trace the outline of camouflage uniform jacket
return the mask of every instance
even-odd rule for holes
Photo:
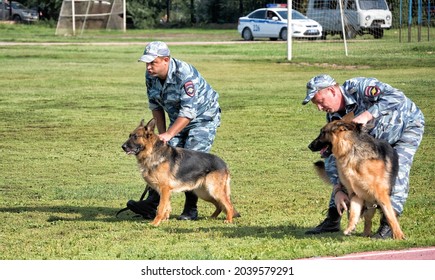
[[[374,127],[368,132],[377,139],[383,139],[394,145],[400,139],[405,129],[409,126],[424,126],[424,117],[422,113],[415,103],[405,96],[403,92],[393,87],[374,78],[369,78],[357,77],[344,82],[340,88],[343,94],[345,101],[345,110],[342,112],[328,113],[326,117],[328,122],[336,119],[340,119],[346,114],[353,111],[356,117],[366,110],[372,114],[374,119],[372,120]],[[338,174],[334,157],[331,156],[326,159],[326,170],[333,185],[338,184]]]
[[[168,75],[164,83],[160,82],[159,78],[150,76],[146,71],[146,80],[147,92],[150,110],[159,110],[163,109],[168,115],[170,120],[170,125],[179,117],[184,117],[192,120],[185,129],[193,127],[202,122],[212,121],[220,111],[218,100],[219,95],[213,89],[193,66],[187,63],[171,57],[169,66]]]

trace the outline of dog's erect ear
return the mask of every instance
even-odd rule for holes
[[[368,131],[374,128],[375,126],[374,122],[372,121],[369,122],[364,125],[364,128]]]
[[[148,130],[154,132],[156,124],[154,117],[153,119],[152,119],[147,123],[146,128]]]
[[[356,131],[360,132],[365,130],[364,125],[360,123],[355,123]]]
[[[334,132],[346,131],[359,130],[357,125],[359,124],[355,123],[345,120],[341,119],[343,120],[339,120],[335,121],[333,126],[331,126],[331,131]]]
[[[345,115],[342,119],[343,121],[350,122],[354,119],[354,113],[353,111]]]
[[[142,119],[139,125],[140,127],[144,127],[144,119]]]
[[[366,124],[357,123],[355,124],[357,128],[357,131],[367,133],[374,127],[374,123],[370,122]]]

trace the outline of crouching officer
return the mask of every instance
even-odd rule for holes
[[[319,111],[327,112],[326,117],[327,122],[340,119],[349,112],[353,111],[355,115],[354,122],[364,124],[371,123],[374,127],[368,132],[375,138],[385,140],[390,143],[397,152],[399,159],[399,172],[390,195],[391,202],[397,216],[401,216],[409,191],[409,176],[414,156],[421,142],[423,136],[425,123],[423,114],[416,104],[412,101],[400,90],[393,87],[374,78],[359,77],[350,79],[339,85],[330,75],[319,75],[311,79],[307,84],[307,91],[306,96],[302,103],[304,105],[311,101]],[[326,219],[316,227],[307,231],[306,234],[316,234],[340,231],[341,211],[350,200],[340,184],[334,156],[330,155],[325,161],[325,168],[331,183],[334,187],[331,195]],[[382,214],[379,230],[371,238],[392,238],[392,230]]]

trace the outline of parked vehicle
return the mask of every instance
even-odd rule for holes
[[[14,1],[10,1],[3,4],[3,0],[0,0],[0,19],[3,20],[12,20],[16,22],[28,22],[26,23],[34,22],[39,20],[39,14],[37,10],[27,8],[27,7],[18,2]],[[10,10],[12,6],[12,12],[11,14]]]
[[[392,24],[392,15],[385,0],[343,0],[342,8],[343,10],[343,17],[345,25],[345,32],[346,38],[354,38],[358,35],[368,34],[372,34],[376,40],[383,37],[385,29],[390,29]],[[332,35],[339,34],[343,37],[341,20],[340,7],[338,0],[308,0],[307,16],[319,22],[323,28],[323,34],[322,38],[325,39],[328,34]]]
[[[253,40],[256,38],[270,38],[270,40],[287,40],[287,25],[288,11],[285,4],[276,4],[272,5],[269,5],[265,8],[258,9],[250,13],[246,16],[239,18],[238,25],[238,32],[244,40]],[[322,37],[322,26],[317,22],[308,18],[296,10],[292,10],[292,38],[303,38],[314,39]]]

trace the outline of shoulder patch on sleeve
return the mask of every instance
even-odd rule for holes
[[[195,94],[195,89],[194,85],[192,81],[189,81],[184,84],[184,89],[187,95],[191,97],[193,97]]]
[[[380,88],[376,86],[367,86],[364,91],[366,96],[370,97],[374,97],[379,95],[381,92]]]

